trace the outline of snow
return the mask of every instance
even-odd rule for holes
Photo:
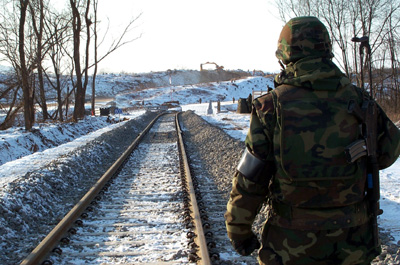
[[[125,122],[121,122],[104,127],[93,132],[56,147],[47,149],[41,152],[37,152],[30,155],[24,156],[20,155],[21,158],[6,163],[0,166],[0,188],[4,187],[8,183],[13,181],[20,177],[24,176],[27,172],[31,172],[40,169],[51,161],[74,151],[78,147],[87,143],[98,137],[104,133],[123,125]],[[144,111],[139,111],[135,113],[127,116],[127,117],[134,118],[144,113]],[[47,130],[49,135],[54,137],[53,133]],[[21,149],[21,153],[25,152],[24,148],[16,147]],[[8,134],[2,136],[3,139],[6,139]],[[14,138],[13,134],[8,138]]]
[[[183,111],[192,110],[207,121],[220,127],[233,137],[244,141],[249,127],[249,114],[236,114],[237,102],[238,98],[245,98],[255,90],[267,90],[267,86],[273,87],[273,79],[261,77],[250,77],[234,81],[206,83],[195,85],[179,85],[177,80],[173,80],[173,85],[129,93],[125,91],[114,96],[119,108],[129,107],[137,101],[145,101],[147,105],[157,105],[167,101],[175,100],[180,102]],[[81,122],[83,126],[89,126],[87,135],[78,135],[73,139],[67,138],[65,143],[57,144],[65,135],[74,134],[74,126],[65,126],[61,131],[56,125],[41,125],[36,127],[44,138],[57,145],[49,147],[43,146],[40,137],[31,137],[20,128],[14,128],[4,131],[0,131],[0,190],[0,197],[6,196],[8,183],[12,182],[19,178],[23,178],[27,172],[38,170],[54,160],[71,152],[80,146],[108,131],[122,125],[123,122],[112,124],[106,122],[100,117],[91,117]],[[397,160],[391,167],[380,171],[381,189],[381,207],[384,212],[378,219],[379,224],[384,230],[389,231],[394,238],[396,244],[400,239],[400,226],[398,214],[400,210],[400,160]],[[144,109],[125,112],[114,119],[122,118],[135,119],[144,113]],[[97,90],[109,90],[113,85],[102,79],[98,81]],[[112,82],[124,82],[125,77],[112,75]],[[221,112],[217,112],[217,100],[221,100]],[[36,144],[39,150],[32,153],[31,147]],[[212,113],[207,115],[210,103],[212,100]],[[201,97],[202,103],[198,103]]]
[[[392,166],[386,169],[380,171],[380,176],[381,196],[380,205],[384,212],[379,218],[378,222],[383,229],[390,231],[395,238],[397,243],[400,239],[400,226],[399,222],[400,220],[399,216],[400,208],[400,184],[399,186],[400,178],[400,159],[398,159]]]

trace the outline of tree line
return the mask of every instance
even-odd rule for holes
[[[134,22],[141,16],[132,17],[118,37],[110,42],[103,53],[99,55],[99,48],[107,34],[107,30],[100,31],[99,29],[104,23],[98,19],[98,0],[72,0],[58,1],[57,6],[51,5],[50,0],[0,0],[3,8],[0,12],[0,59],[11,66],[13,74],[0,81],[0,100],[4,99],[7,104],[0,104],[1,110],[6,113],[5,117],[0,123],[0,129],[5,129],[13,126],[16,116],[22,112],[24,117],[24,125],[26,130],[31,130],[35,122],[35,105],[40,106],[43,122],[49,119],[62,121],[67,118],[68,106],[73,101],[74,107],[72,120],[76,121],[83,118],[85,114],[85,95],[90,79],[92,90],[91,109],[94,113],[95,97],[95,81],[99,63],[120,47],[140,37],[129,37],[129,31],[133,28]],[[57,111],[51,112],[48,107],[48,88],[55,96],[55,101],[57,105]],[[92,76],[89,80],[89,70]],[[58,6],[66,5],[62,9]]]
[[[345,74],[360,87],[365,81],[365,86],[383,107],[393,114],[399,113],[399,50],[400,38],[399,34],[400,18],[400,0],[350,0],[346,1],[340,0],[274,0],[282,21],[287,22],[291,17],[300,16],[316,16],[326,25],[334,45],[335,59]],[[370,50],[370,54],[364,49],[360,49],[361,42],[354,42],[355,38],[361,38],[367,37]]]

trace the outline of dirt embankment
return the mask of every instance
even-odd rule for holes
[[[162,72],[139,74],[129,76],[129,82],[123,81],[114,81],[115,85],[113,88],[115,93],[122,93],[133,90],[138,91],[150,88],[154,88],[170,86],[170,85],[175,86],[191,85],[203,83],[228,81],[245,77],[250,76],[251,73],[240,70],[205,70],[201,71],[195,70],[174,70],[169,72],[168,71]],[[96,94],[101,95],[103,91],[97,91]]]
[[[171,76],[166,71],[164,75],[161,74],[152,76],[149,82],[139,83],[145,88],[155,87],[170,86],[170,80],[172,85],[187,85],[205,83],[213,82],[228,81],[234,79],[238,79],[250,75],[248,72],[240,71],[209,70],[197,71],[192,70],[190,71],[176,71],[171,71]]]

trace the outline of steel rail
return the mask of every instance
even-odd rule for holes
[[[193,219],[197,233],[197,237],[194,239],[199,247],[200,251],[200,264],[207,265],[211,265],[211,262],[208,250],[207,243],[204,231],[198,206],[196,197],[189,166],[183,142],[182,132],[179,123],[178,114],[177,112],[176,117],[176,129],[178,137],[178,144],[180,152],[182,157],[187,184],[187,187],[189,192],[191,204],[191,216]]]
[[[166,113],[161,113],[154,118],[149,124],[138,136],[127,149],[93,186],[70,211],[56,226],[41,242],[20,264],[23,265],[36,265],[41,264],[62,238],[73,225],[73,224],[81,215],[102,189],[104,186],[116,172],[140,142],[150,129],[158,118]]]

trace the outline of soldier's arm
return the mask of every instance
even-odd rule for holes
[[[379,106],[378,127],[378,159],[379,169],[383,169],[388,167],[392,165],[396,161],[400,154],[400,131],[398,127],[389,119]]]
[[[247,175],[247,176],[238,171],[235,173],[232,184],[232,190],[230,194],[230,198],[227,205],[227,211],[225,215],[228,237],[232,240],[242,240],[252,236],[252,232],[251,228],[254,220],[262,205],[265,200],[268,193],[268,185],[275,168],[272,155],[272,144],[271,139],[265,125],[265,112],[261,113],[259,101],[255,100],[253,104],[253,108],[251,116],[250,127],[245,142],[247,151],[263,163],[258,165],[258,169]],[[272,108],[268,116],[272,122],[273,117]]]
[[[268,190],[264,187],[246,179],[240,172],[236,172],[235,176],[232,183],[232,190],[230,194],[230,198],[227,205],[227,210],[225,214],[226,225],[228,236],[231,240],[243,240],[252,236],[252,232],[251,228],[254,220],[264,201]]]

